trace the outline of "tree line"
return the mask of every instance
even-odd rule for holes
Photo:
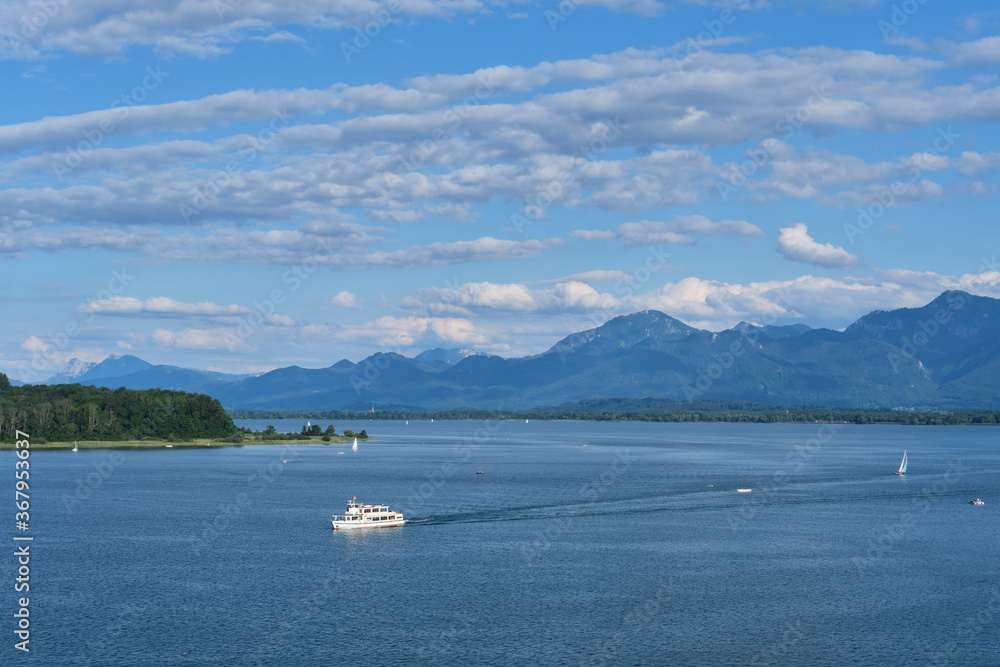
[[[654,406],[643,406],[641,400],[623,399],[593,401],[592,406],[583,404],[538,408],[531,410],[492,410],[468,408],[429,411],[385,410],[376,413],[338,410],[319,411],[253,410],[228,410],[234,419],[287,419],[368,420],[374,418],[381,420],[519,420],[524,419],[547,420],[600,421],[778,423],[844,422],[858,424],[943,425],[1000,424],[1000,412],[987,410],[958,410],[952,411],[830,408],[815,406],[776,406],[737,401],[682,401],[656,400]]]
[[[16,430],[29,433],[34,441],[114,441],[147,439],[186,440],[197,438],[221,439],[233,436],[237,431],[235,426],[218,401],[206,395],[159,389],[138,390],[102,388],[78,385],[40,385],[12,386],[6,375],[0,373],[0,440],[13,439]]]

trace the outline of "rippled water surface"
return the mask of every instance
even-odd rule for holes
[[[336,424],[337,430],[365,428],[376,440],[351,445],[258,446],[140,451],[33,452],[32,457],[32,653],[18,662],[52,665],[404,665],[408,664],[615,665],[984,665],[1000,663],[1000,530],[1000,431],[993,428],[872,426],[374,421]],[[329,519],[352,497],[405,511],[406,527],[332,532]],[[905,448],[910,456],[908,475],[893,475]],[[3,581],[15,578],[13,558],[3,558]],[[8,619],[3,656],[14,655]],[[298,430],[303,422],[273,422],[281,430]],[[4,468],[13,471],[14,456],[3,451]]]

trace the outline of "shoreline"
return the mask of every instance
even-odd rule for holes
[[[76,443],[79,451],[123,449],[130,450],[157,449],[195,449],[231,447],[285,445],[336,445],[351,444],[355,438],[347,438],[339,435],[333,437],[330,442],[322,442],[322,436],[290,439],[284,438],[263,440],[259,439],[247,439],[240,443],[221,441],[208,438],[198,438],[187,441],[145,440],[101,441],[55,442],[31,443],[30,451],[71,451]],[[0,451],[15,451],[15,443],[0,443]],[[362,441],[367,442],[378,440],[370,437]]]

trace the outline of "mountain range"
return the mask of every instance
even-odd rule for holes
[[[75,358],[71,359],[55,374],[46,380],[44,384],[70,384],[75,383],[113,388],[144,389],[158,388],[210,394],[218,386],[251,377],[247,374],[231,374],[183,368],[169,365],[155,365],[132,355],[111,355],[101,362],[85,362]]]
[[[694,328],[666,314],[651,310],[614,318],[599,327],[567,336],[546,352],[522,358],[504,358],[465,348],[428,350],[413,358],[382,352],[355,363],[344,359],[327,368],[312,369],[290,366],[252,377],[153,365],[132,356],[110,357],[97,365],[72,364],[49,380],[113,387],[178,389],[210,394],[226,407],[299,410],[444,409],[459,407],[521,409],[590,399],[651,397],[684,400],[704,398],[751,401],[762,403],[849,407],[976,408],[1000,409],[1000,300],[950,290],[923,307],[871,312],[841,331],[803,326],[761,326],[744,322],[728,330],[716,333]]]

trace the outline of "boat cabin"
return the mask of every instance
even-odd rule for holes
[[[352,500],[348,502],[348,507],[345,514],[335,515],[333,519],[336,522],[357,522],[361,523],[391,521],[402,519],[402,515],[384,505],[363,505],[356,502],[356,500]]]

